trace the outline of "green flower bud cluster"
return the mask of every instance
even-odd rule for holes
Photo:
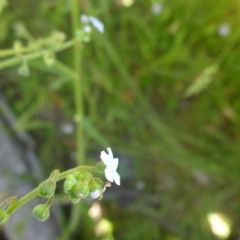
[[[81,171],[83,172],[76,172],[67,176],[64,183],[64,192],[69,194],[69,197],[72,203],[76,203],[80,201],[80,199],[84,199],[84,198],[88,197],[89,193],[89,189],[88,185],[90,180],[92,177],[90,173],[85,171]]]
[[[101,180],[93,177],[90,173],[86,171],[81,171],[83,172],[76,172],[67,176],[64,183],[64,193],[68,193],[70,201],[74,204],[80,201],[80,199],[84,199],[88,197],[93,198],[91,199],[101,198],[102,194],[105,190],[106,186]]]

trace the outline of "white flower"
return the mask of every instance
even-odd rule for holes
[[[113,156],[112,151],[110,147],[107,148],[108,154],[104,151],[102,151],[100,157],[105,165],[106,165],[105,174],[106,177],[108,181],[112,182],[116,181],[114,182],[118,185],[120,185],[120,177],[116,170],[118,166],[118,158],[115,158],[114,160]]]
[[[97,18],[92,16],[88,16],[84,14],[82,15],[81,15],[80,19],[83,24],[85,24],[85,28],[87,26],[91,27],[89,25],[90,22],[100,33],[102,33],[104,32],[104,24]]]
[[[73,134],[73,133],[75,129],[75,126],[70,122],[68,122],[61,125],[61,132],[64,134],[69,135]]]
[[[152,13],[152,14],[156,15],[160,15],[161,14],[163,10],[163,6],[159,3],[156,2],[152,4],[150,10]]]
[[[231,26],[227,23],[224,23],[220,25],[218,29],[218,33],[220,37],[226,37],[230,34],[231,30]]]

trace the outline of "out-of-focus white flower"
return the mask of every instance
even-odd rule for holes
[[[231,30],[231,26],[227,23],[224,23],[220,25],[218,29],[218,33],[220,37],[226,37],[230,34]]]
[[[73,133],[75,129],[75,128],[74,124],[70,123],[65,123],[61,125],[61,132],[64,134],[69,135],[73,134]]]
[[[146,187],[146,183],[144,181],[140,180],[136,182],[136,186],[137,190],[141,191]]]
[[[151,13],[155,15],[160,15],[162,13],[163,9],[163,8],[162,4],[155,2],[157,3],[153,3],[150,8]]]
[[[100,204],[96,202],[94,203],[93,203],[88,212],[88,214],[92,219],[97,220],[101,218],[102,214],[102,209]]]
[[[90,26],[89,25],[85,25],[87,26],[84,26],[84,30],[86,33],[90,33],[92,30]]]
[[[88,16],[84,14],[82,15],[81,15],[80,19],[83,24],[85,24],[84,30],[87,32],[89,32],[92,31],[88,29],[92,28],[90,26],[91,23],[95,29],[96,29],[101,33],[105,32],[104,31],[104,24],[97,18],[92,16]],[[87,31],[86,30],[87,28]]]
[[[122,0],[122,4],[126,7],[130,7],[134,2],[134,0]]]
[[[87,16],[88,15],[82,14],[80,18],[81,22],[86,24],[90,22],[89,19],[89,17]]]
[[[109,147],[107,148],[108,154],[104,151],[102,151],[100,157],[105,165],[106,165],[105,174],[106,177],[108,181],[112,182],[116,181],[114,182],[118,185],[120,185],[120,177],[118,173],[116,172],[118,165],[118,158],[113,159],[113,154],[111,148]]]

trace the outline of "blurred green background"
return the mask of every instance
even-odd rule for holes
[[[236,0],[208,0],[136,1],[132,0],[84,1],[79,0],[80,13],[88,14],[99,18],[104,24],[106,31],[102,34],[93,29],[90,42],[86,43],[79,50],[81,54],[81,86],[83,95],[84,117],[83,125],[85,152],[84,164],[90,164],[99,159],[100,152],[110,145],[114,154],[119,157],[119,172],[121,176],[121,186],[113,186],[96,206],[101,208],[102,215],[96,219],[88,214],[92,203],[83,203],[80,220],[69,239],[114,239],[118,240],[159,239],[169,240],[198,239],[220,239],[211,230],[209,214],[220,213],[219,221],[226,218],[230,228],[230,235],[225,239],[238,239],[240,218],[240,124],[239,120],[240,108],[240,64],[240,2]],[[32,1],[28,0],[6,1],[0,0],[0,88],[16,116],[16,123],[18,128],[29,133],[36,143],[36,151],[47,176],[53,169],[58,168],[63,171],[76,165],[76,159],[74,86],[69,71],[73,64],[74,49],[70,48],[56,53],[54,63],[48,67],[42,56],[27,62],[29,66],[29,74],[20,69],[24,64],[24,54],[37,52],[47,46],[31,50],[34,43],[48,39],[57,31],[65,35],[67,40],[72,39],[71,0],[52,0]],[[21,56],[6,54],[7,49],[16,49],[20,43],[29,50]],[[69,211],[72,205],[64,206],[62,228],[63,233],[71,218]],[[11,58],[23,59],[11,65],[5,63]],[[61,195],[57,202],[61,205]]]

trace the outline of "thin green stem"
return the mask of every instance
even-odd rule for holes
[[[9,216],[15,212],[17,210],[28,202],[35,198],[37,195],[38,197],[38,188],[36,188],[21,198],[6,211],[6,212]]]
[[[17,50],[15,49],[5,49],[0,51],[0,58],[3,58],[8,57],[12,55],[21,54],[31,52],[35,50],[37,50],[41,47],[39,46],[35,46],[37,47],[25,47]]]
[[[78,42],[76,42],[73,48],[73,57],[74,61],[73,65],[75,74],[74,85],[75,104],[76,108],[76,112],[75,119],[77,126],[76,140],[77,148],[77,163],[78,165],[83,164],[84,158],[84,146],[83,142],[84,136],[83,137],[82,119],[84,110],[83,107],[82,81],[81,80],[81,57],[80,46]],[[79,1],[77,0],[72,0],[72,10],[71,14],[72,18],[72,27],[73,25],[72,31],[75,36],[76,32],[76,31],[80,29],[79,10]]]
[[[83,164],[85,151],[84,146],[84,135],[82,125],[82,121],[84,112],[83,103],[83,95],[82,86],[83,86],[81,78],[81,57],[80,46],[76,41],[74,48],[73,47],[74,70],[76,77],[74,80],[74,88],[75,102],[76,110],[75,119],[77,127],[76,137],[77,159],[77,164],[79,165]],[[77,204],[72,207],[71,218],[67,228],[64,233],[61,239],[69,239],[76,228],[80,218],[80,213],[81,205]],[[79,0],[71,0],[71,6],[72,28],[72,32],[75,36],[76,31],[80,29],[80,24],[79,15],[80,17],[79,8]]]

